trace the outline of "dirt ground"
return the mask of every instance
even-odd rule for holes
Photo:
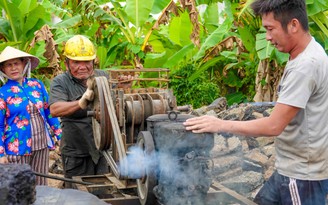
[[[63,187],[63,182],[60,180],[52,179],[48,178],[48,186],[56,188],[63,188],[62,185]],[[48,173],[51,175],[57,176],[59,177],[63,177],[63,175],[57,174]]]
[[[55,179],[48,178],[48,186],[56,188],[64,188],[62,187],[63,185],[63,181]],[[65,177],[61,174],[57,174],[51,173],[50,172],[47,174],[52,175],[58,177]],[[50,158],[49,163],[51,166],[54,162],[54,158],[53,160],[51,155]]]

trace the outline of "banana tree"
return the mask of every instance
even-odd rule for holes
[[[170,55],[164,63],[164,67],[169,67],[172,71],[187,67],[190,63],[195,67],[195,71],[188,79],[192,81],[206,75],[209,82],[216,83],[220,91],[217,95],[226,96],[229,103],[238,102],[248,99],[251,100],[248,93],[254,93],[254,86],[257,61],[255,46],[255,31],[249,28],[239,29],[237,18],[239,4],[225,0],[222,5],[217,2],[209,2],[205,7],[198,6],[202,11],[200,14],[200,24],[202,28],[199,34],[200,43],[198,48],[193,42],[182,41],[178,44],[173,45],[168,43],[169,47],[167,45],[164,51],[166,55]],[[163,31],[157,33],[158,36],[162,35],[163,37],[168,36],[174,39],[185,39],[192,33],[193,23],[184,23],[183,28],[181,25],[175,26],[172,22],[175,20],[179,22],[187,22],[186,16],[181,15],[172,18],[173,20],[169,23],[169,28],[165,34]],[[176,52],[168,53],[169,48]],[[176,51],[177,45],[180,46],[178,51]],[[245,40],[245,44],[240,40]]]
[[[210,83],[217,83],[221,96],[237,93],[233,98],[236,102],[245,99],[251,100],[254,95],[255,78],[259,61],[277,59],[274,63],[264,64],[272,66],[282,66],[286,61],[286,57],[274,49],[265,41],[261,26],[260,19],[253,16],[247,7],[252,1],[218,0],[151,0],[146,2],[139,0],[130,0],[126,1],[116,0],[81,0],[73,1],[51,0],[8,1],[0,0],[0,6],[5,14],[0,20],[1,26],[0,31],[2,48],[8,44],[15,45],[40,57],[45,66],[53,65],[49,59],[49,52],[58,51],[59,55],[53,55],[52,60],[60,57],[64,41],[73,35],[80,34],[89,36],[96,44],[100,68],[105,68],[119,66],[164,68],[170,68],[172,72],[190,65],[194,68],[193,74],[187,77],[192,80],[205,75]],[[311,32],[327,49],[327,0],[311,1],[307,0]],[[256,83],[265,85],[269,83],[266,78],[260,77]],[[60,18],[60,22],[52,22],[50,13]]]
[[[21,49],[26,50],[30,41],[34,35],[33,32],[41,28],[45,24],[49,23],[51,21],[51,17],[49,13],[39,4],[37,0],[31,0],[27,1],[15,0],[10,1],[4,0],[0,0],[0,8],[3,12],[0,22],[1,28],[0,26],[1,43],[2,41],[1,48],[2,49],[7,45],[11,45],[16,46]]]
[[[307,5],[307,9],[309,18],[310,28],[311,33],[324,47],[327,53],[328,53],[328,0],[315,0],[317,1],[312,0],[308,0],[306,1]]]
[[[142,67],[141,59],[145,56],[142,49],[143,40],[145,35],[151,27],[151,24],[156,20],[151,17],[152,9],[156,11],[162,6],[165,6],[165,1],[158,2],[154,5],[155,0],[149,0],[146,4],[140,0],[116,1],[99,1],[81,0],[82,1],[52,2],[53,6],[47,4],[52,10],[62,21],[53,26],[55,30],[55,35],[58,36],[57,41],[59,44],[72,35],[78,33],[89,36],[97,45],[97,50],[99,61],[99,67],[104,68],[111,66],[129,65],[132,67]]]
[[[34,71],[31,75],[37,75],[37,77],[44,80],[46,84],[50,84],[48,78],[43,75],[38,75],[38,73],[48,73],[45,71],[49,65],[49,61],[55,62],[53,61],[57,58],[51,59],[45,50],[45,41],[36,42],[32,43],[35,36],[34,32],[40,29],[45,25],[51,23],[51,16],[40,3],[36,0],[20,1],[22,0],[13,0],[9,1],[5,0],[0,0],[0,8],[2,12],[2,16],[0,18],[0,50],[2,50],[7,46],[12,46],[32,54],[36,56],[40,59],[39,69]],[[53,71],[51,69],[51,74]]]
[[[0,48],[2,51],[6,45],[14,46],[24,51],[29,52],[31,48],[29,45],[34,36],[34,32],[39,29],[45,24],[51,22],[51,17],[49,13],[39,4],[37,0],[31,0],[27,1],[15,0],[10,1],[4,0],[0,0],[0,9],[4,12],[0,19]]]

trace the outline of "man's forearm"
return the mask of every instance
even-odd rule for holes
[[[53,103],[50,107],[50,111],[52,116],[55,117],[64,117],[69,116],[73,114],[77,111],[81,109],[78,102],[79,102],[77,99],[76,101],[66,102],[59,102]]]

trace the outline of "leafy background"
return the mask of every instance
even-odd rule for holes
[[[0,20],[0,51],[9,45],[16,47],[39,57],[41,62],[38,68],[33,72],[33,76],[42,79],[48,87],[52,78],[59,73],[64,71],[62,49],[66,40],[76,34],[86,35],[94,42],[97,48],[97,67],[101,69],[131,68],[135,69],[144,68],[170,68],[170,87],[174,92],[179,105],[190,104],[194,107],[198,107],[209,104],[218,97],[225,96],[230,104],[251,101],[276,101],[276,87],[281,75],[288,56],[279,52],[265,40],[265,31],[261,25],[261,20],[253,15],[249,7],[252,0],[243,1],[235,0],[146,0],[129,0],[125,1],[115,0],[51,0],[10,0],[0,0],[0,7],[3,11]],[[306,0],[311,33],[324,48],[328,51],[328,0]],[[142,77],[152,77],[150,73],[141,73]]]

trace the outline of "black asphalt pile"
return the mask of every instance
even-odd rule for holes
[[[33,204],[36,199],[36,193],[35,176],[32,171],[29,165],[23,164],[25,165],[17,164],[1,164],[0,167],[0,204],[13,205],[26,205]]]

